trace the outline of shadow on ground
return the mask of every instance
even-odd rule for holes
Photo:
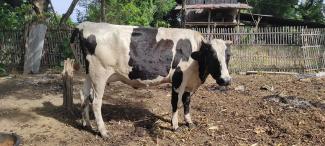
[[[164,118],[157,116],[141,105],[117,104],[116,105],[110,104],[102,104],[102,115],[105,122],[112,121],[110,120],[119,121],[130,121],[134,123],[135,129],[140,128],[145,129],[152,139],[155,140],[157,136],[162,136],[154,130],[156,121],[159,120],[167,122]],[[95,135],[99,135],[99,133],[90,128],[83,127],[80,121],[81,117],[80,106],[78,103],[73,105],[74,109],[73,112],[67,112],[62,106],[58,106],[54,105],[50,102],[43,102],[43,107],[33,109],[33,111],[40,115],[53,118],[61,122],[69,125],[75,128],[80,130],[84,130],[91,133]],[[91,110],[90,114],[91,121],[94,117]]]
[[[27,122],[28,121],[36,118],[35,116],[30,113],[22,111],[18,110],[20,109],[14,108],[9,108],[11,109],[4,108],[0,108],[0,120],[4,120],[5,119],[11,121]]]

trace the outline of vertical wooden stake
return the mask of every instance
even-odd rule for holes
[[[69,59],[68,57],[68,59],[64,61],[64,68],[62,73],[63,87],[63,105],[66,110],[72,112],[73,100],[73,71],[74,59]]]
[[[181,23],[181,27],[184,28],[186,27],[186,0],[183,0],[182,3],[182,16]]]
[[[208,40],[212,39],[211,38],[211,33],[210,28],[211,30],[210,26],[211,27],[210,25],[211,21],[211,9],[209,9],[208,18],[208,29],[207,27]]]

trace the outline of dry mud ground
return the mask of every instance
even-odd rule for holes
[[[62,108],[62,88],[60,75],[50,74],[41,74],[43,75],[23,76],[19,75],[0,79],[0,132],[14,132],[21,136],[23,145],[254,145],[325,145],[325,79],[308,79],[300,80],[295,76],[251,75],[233,75],[234,83],[226,90],[215,85],[211,78],[198,90],[192,98],[191,109],[196,128],[190,130],[184,129],[176,133],[171,131],[170,118],[171,114],[170,97],[170,84],[136,90],[121,83],[113,83],[106,90],[102,111],[106,126],[111,135],[111,139],[105,140],[101,139],[96,131],[82,128],[80,124],[80,114],[67,114]],[[82,85],[82,75],[78,75],[75,79],[74,84],[75,107],[77,112],[79,107],[79,98],[78,91]],[[183,125],[182,111],[179,118]],[[95,125],[94,120],[92,115],[92,124]]]

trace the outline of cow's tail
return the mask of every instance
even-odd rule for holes
[[[80,41],[81,41],[79,36],[80,34],[80,32],[78,28],[75,28],[72,33],[71,37],[70,38],[70,48],[71,48],[76,61],[77,61],[77,65],[74,65],[74,68],[75,70],[79,70],[83,58],[84,59],[83,57],[77,55],[77,49],[78,49],[77,45],[80,45]],[[76,41],[76,39],[79,39],[79,41]],[[83,48],[78,47],[81,49]]]
[[[72,33],[70,40],[70,47],[72,48],[74,56],[77,61],[79,65],[79,66],[83,64],[80,62],[85,62],[84,66],[87,74],[88,74],[88,61],[86,60],[86,56],[84,48],[82,44],[82,32],[77,28],[75,28]],[[90,96],[88,95],[91,93],[87,93],[88,90],[91,91],[87,88],[91,87],[89,85],[89,79],[86,78],[84,85],[84,88],[79,91],[80,95],[81,103],[82,110],[89,107],[87,107],[88,103],[88,99],[89,97],[89,101],[92,101]],[[82,55],[83,56],[78,56],[76,53],[77,49],[78,49],[77,45],[79,45],[79,49],[81,49]],[[83,119],[82,118],[83,124],[84,126],[86,122],[84,118],[85,118],[84,115],[82,115]]]
[[[75,28],[72,33],[70,40],[70,44],[74,44],[75,42],[76,37],[79,35],[79,29],[77,28]]]
[[[87,75],[89,73],[88,66],[89,68],[89,63],[87,59],[86,58],[88,50],[84,47],[84,42],[82,30],[84,30],[81,28],[75,28],[72,33],[70,40],[70,46],[72,49],[75,57],[79,65],[83,65]],[[81,56],[80,53],[77,54],[76,52],[80,52],[81,51]],[[80,51],[77,51],[79,48],[80,50]],[[77,42],[76,44],[76,40],[78,40]],[[76,46],[79,45],[79,47]]]

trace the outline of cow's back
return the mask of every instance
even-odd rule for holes
[[[202,36],[198,33],[191,30],[168,28],[149,28],[120,25],[115,25],[104,23],[99,23],[83,22],[78,27],[82,32],[85,38],[94,35],[96,39],[97,46],[92,57],[88,57],[98,60],[106,67],[114,67],[115,71],[124,76],[132,80],[154,80],[158,78],[168,78],[174,69],[183,61],[188,62],[190,59],[191,52],[198,50],[198,46],[202,40]]]

